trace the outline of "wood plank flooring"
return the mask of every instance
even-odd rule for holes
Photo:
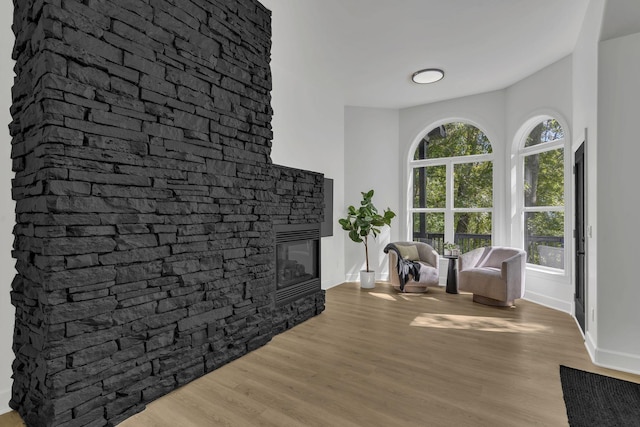
[[[571,316],[519,299],[516,308],[494,308],[473,303],[470,294],[450,295],[441,287],[419,295],[398,294],[386,283],[378,283],[374,290],[360,290],[357,283],[346,283],[327,291],[327,308],[324,313],[276,337],[267,345],[149,404],[145,411],[120,424],[121,427],[301,426],[559,426],[568,425],[559,377],[560,364],[616,377],[640,383],[640,376],[599,368],[591,364],[576,324]],[[0,426],[21,426],[8,420],[0,415]]]

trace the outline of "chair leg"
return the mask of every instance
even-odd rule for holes
[[[502,301],[486,297],[481,295],[475,294],[473,294],[473,300],[474,302],[486,305],[495,306],[506,307],[510,307],[514,305],[514,301]]]

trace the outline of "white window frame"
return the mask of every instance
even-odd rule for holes
[[[413,215],[417,213],[444,213],[445,217],[444,242],[453,242],[455,234],[454,227],[454,219],[456,213],[490,213],[492,221],[491,228],[491,239],[495,241],[495,220],[494,209],[496,197],[496,173],[493,148],[492,145],[492,153],[476,155],[460,156],[430,159],[412,160],[418,145],[424,138],[420,138],[416,144],[411,148],[410,157],[408,168],[408,193],[410,196],[407,205],[407,214],[409,230],[409,240],[413,240],[414,231]],[[459,164],[482,162],[490,161],[493,165],[492,188],[492,207],[488,208],[454,208],[454,165]],[[413,205],[414,173],[415,169],[423,167],[440,166],[446,166],[446,203],[445,208],[415,208]],[[455,120],[442,123],[464,123],[470,126],[476,127],[486,135],[485,132],[474,124],[463,121]]]
[[[519,227],[518,239],[522,248],[524,248],[526,228],[524,222],[525,213],[552,212],[562,212],[564,216],[564,234],[563,269],[529,263],[526,264],[527,269],[558,275],[568,276],[570,274],[571,264],[570,252],[572,247],[570,230],[571,226],[571,219],[567,216],[571,214],[570,192],[571,174],[571,153],[569,144],[568,127],[562,119],[554,115],[545,115],[529,120],[522,137],[518,145],[519,149],[517,153],[517,180],[516,184]],[[564,185],[563,206],[546,206],[526,207],[524,194],[525,158],[528,156],[554,150],[563,148],[564,170]],[[556,120],[562,128],[564,137],[556,140],[539,144],[529,147],[524,147],[527,139],[534,127],[540,123],[550,119]]]

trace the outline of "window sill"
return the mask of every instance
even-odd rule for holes
[[[565,269],[559,269],[541,266],[533,264],[526,264],[526,270],[532,272],[539,274],[546,275],[551,275],[557,277],[568,277],[568,271]]]

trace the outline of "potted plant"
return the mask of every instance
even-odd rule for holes
[[[459,254],[459,247],[457,244],[449,242],[445,242],[444,245],[444,255],[447,256],[458,256]]]
[[[353,206],[348,206],[348,214],[346,218],[339,219],[339,223],[344,231],[348,231],[350,239],[357,243],[364,243],[365,255],[366,270],[360,271],[360,282],[362,288],[375,288],[375,272],[369,269],[368,250],[368,239],[371,234],[375,239],[380,232],[380,228],[386,225],[390,226],[391,220],[397,215],[388,208],[380,215],[372,202],[374,190],[369,191],[361,193],[363,198],[358,209]]]

